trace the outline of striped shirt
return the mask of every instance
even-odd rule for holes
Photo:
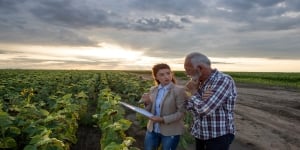
[[[218,71],[219,70],[213,70],[213,72],[207,80],[201,85],[196,93],[190,99],[186,101],[186,107],[188,111],[192,113],[193,117],[193,124],[191,127],[191,134],[195,137],[201,140],[206,140],[214,138],[230,133],[235,134],[234,117],[234,109],[237,93],[234,81],[230,76]],[[206,90],[210,90],[214,93],[211,96],[204,100],[202,97]]]

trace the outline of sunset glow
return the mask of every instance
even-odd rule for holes
[[[123,48],[120,46],[104,43],[100,43],[98,47],[60,47],[22,46],[14,46],[9,48],[14,50],[14,55],[1,54],[0,60],[2,60],[0,64],[1,68],[17,68],[14,66],[21,66],[20,69],[35,69],[33,68],[42,69],[69,69],[112,70],[150,70],[152,66],[157,63],[168,63],[175,70],[184,70],[183,66],[184,56],[180,58],[156,57],[151,57],[144,55],[142,51]],[[274,72],[275,68],[281,72],[296,72],[300,70],[300,60],[282,60],[263,58],[239,58],[235,57],[231,58],[222,58],[210,57],[212,63],[212,67],[224,71],[260,72]],[[29,64],[23,64],[23,61],[17,62],[11,60],[20,58],[25,59],[36,60]],[[116,63],[115,67],[104,63],[107,62],[112,62]],[[73,63],[66,63],[71,62]]]

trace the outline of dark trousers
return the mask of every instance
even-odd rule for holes
[[[195,138],[196,142],[196,150],[229,150],[229,147],[232,142],[234,139],[234,134],[228,134],[215,138],[206,140],[202,140]]]

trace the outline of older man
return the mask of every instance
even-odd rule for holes
[[[187,75],[191,77],[191,81],[186,84],[187,90],[191,93],[191,97],[185,102],[186,109],[193,114],[193,124],[191,128],[191,134],[195,137],[196,143],[196,150],[228,150],[230,145],[234,138],[235,131],[234,120],[234,111],[235,103],[237,95],[236,87],[233,79],[228,75],[221,72],[216,69],[211,69],[211,62],[208,57],[200,53],[195,52],[187,55],[185,59],[184,66]]]

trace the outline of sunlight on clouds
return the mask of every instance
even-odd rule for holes
[[[40,64],[62,64],[64,62],[54,61],[45,61]]]
[[[0,48],[1,47],[4,49],[8,49],[7,54],[4,54],[2,58],[1,56],[1,59],[12,60],[21,58],[25,59],[36,60],[52,60],[71,61],[83,61],[83,59],[80,59],[72,57],[72,55],[61,55],[64,54],[64,49],[70,49],[71,51],[71,48],[59,47],[44,46],[30,45],[8,45],[0,44]]]
[[[119,46],[106,43],[101,43],[100,42],[99,47],[84,47],[78,50],[77,49],[77,54],[81,55],[82,56],[87,56],[99,58],[118,59],[132,60],[136,59],[141,56],[142,52],[134,51],[130,49],[126,49]]]
[[[40,68],[55,69],[55,67],[60,68],[62,67],[68,69],[111,69],[115,70],[120,69],[127,69],[136,68],[141,69],[147,66],[152,66],[151,62],[155,61],[155,58],[148,57],[144,56],[142,51],[134,50],[111,44],[105,43],[100,43],[98,47],[65,47],[41,46],[29,45],[25,46],[13,45],[15,46],[9,45],[4,48],[9,50],[8,54],[3,54],[0,60],[8,60],[11,62],[4,64],[0,64],[2,68],[15,68],[19,66],[21,68],[33,68],[31,67]],[[22,59],[22,63],[17,64],[16,60],[19,60]],[[4,45],[0,45],[2,47]]]
[[[151,70],[153,66],[153,65],[161,63],[165,63],[169,65],[170,66],[172,70],[183,70],[183,64],[184,58],[172,58],[168,59],[167,57],[153,57],[143,56],[137,61],[135,61],[135,65],[138,66],[144,70]]]
[[[114,45],[105,43],[101,43],[100,42],[99,47],[66,47],[38,46],[17,46],[19,45],[6,47],[6,48],[17,52],[23,52],[21,53],[16,53],[25,57],[38,58],[40,59],[44,57],[40,57],[43,56],[46,58],[53,57],[52,59],[64,60],[83,61],[89,61],[88,57],[95,59],[117,59],[132,60],[136,59],[142,55],[142,52],[134,51],[130,49],[126,49],[119,46]],[[13,56],[7,56],[10,57],[15,57]],[[82,59],[85,58],[87,59]]]
[[[151,70],[153,65],[159,63],[168,63],[173,70],[184,70],[183,66],[184,56],[180,58],[169,58],[164,56],[158,57],[152,57],[144,55],[143,51],[136,50],[106,43],[100,43],[98,47],[67,47],[33,46],[19,46],[17,45],[5,47],[0,44],[0,47],[5,50],[0,55],[0,68],[31,69],[75,69],[98,70]],[[253,72],[300,72],[300,60],[266,59],[268,58],[210,58],[212,61],[212,68],[216,68],[221,71],[230,71]]]

